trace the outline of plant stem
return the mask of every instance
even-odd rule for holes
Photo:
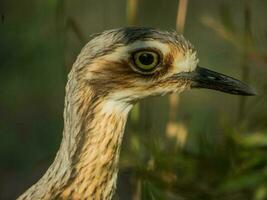
[[[249,84],[249,81],[250,69],[248,65],[248,61],[249,47],[252,36],[251,35],[251,18],[250,5],[248,0],[247,0],[245,4],[244,13],[244,27],[243,46],[243,51],[241,69],[241,79],[245,82]],[[247,100],[246,97],[240,97],[239,101],[238,120],[239,122],[243,120],[246,103]]]

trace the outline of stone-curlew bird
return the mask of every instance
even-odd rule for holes
[[[134,103],[141,99],[154,95],[162,95],[174,92],[181,92],[188,88],[206,88],[239,95],[255,95],[254,91],[242,82],[227,76],[197,66],[198,60],[196,53],[192,45],[181,36],[174,32],[167,32],[149,28],[122,28],[108,31],[95,35],[81,51],[69,74],[66,89],[63,138],[58,152],[54,161],[42,178],[17,199],[22,200],[81,199],[110,200],[115,192],[118,169],[119,154],[127,116]]]

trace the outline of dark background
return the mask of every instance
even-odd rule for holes
[[[169,115],[170,111],[169,97],[150,98],[138,104],[130,114],[121,154],[119,180],[117,196],[121,199],[170,199],[207,200],[211,199],[236,200],[267,200],[267,104],[266,100],[267,82],[267,11],[267,0],[188,0],[184,34],[194,45],[197,50],[201,65],[243,80],[257,89],[259,95],[255,97],[239,97],[207,90],[194,90],[183,93],[178,99],[178,107],[171,120]],[[122,27],[134,24],[170,30],[175,29],[178,1],[174,0],[137,0],[136,12],[130,13],[132,5],[130,0],[75,0],[20,0],[0,0],[0,182],[0,199],[6,200],[13,199],[40,178],[52,161],[60,144],[63,122],[64,90],[67,74],[80,50],[91,34],[112,28]]]

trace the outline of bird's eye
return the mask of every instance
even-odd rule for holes
[[[135,66],[139,68],[142,71],[148,72],[153,71],[153,70],[159,63],[159,56],[156,52],[152,51],[138,51],[140,52],[136,52],[133,57]]]

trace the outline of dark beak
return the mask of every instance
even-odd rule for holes
[[[189,72],[188,75],[191,83],[190,87],[193,88],[205,88],[219,91],[236,95],[251,96],[256,95],[256,94],[255,90],[244,83],[238,80],[228,76],[203,68],[198,66],[193,72]]]

